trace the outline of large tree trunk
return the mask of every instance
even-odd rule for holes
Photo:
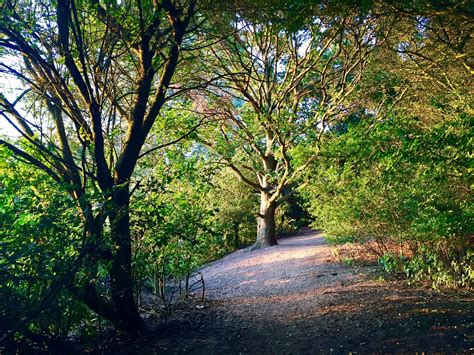
[[[131,236],[130,229],[129,206],[130,201],[128,187],[117,188],[114,194],[113,200],[114,204],[110,218],[110,222],[111,234],[114,247],[111,270],[110,270],[112,298],[119,320],[118,326],[123,330],[130,333],[145,330],[145,325],[139,314],[137,306],[135,302],[133,293],[134,289],[133,285],[132,270]]]
[[[122,331],[132,334],[145,330],[146,326],[139,314],[133,294],[133,283],[131,262],[132,260],[129,209],[129,196],[128,187],[116,188],[110,203],[108,210],[112,241],[111,251],[101,240],[103,221],[94,220],[90,215],[86,222],[89,235],[90,253],[85,266],[88,270],[89,278],[82,287],[76,287],[73,282],[67,285],[69,289],[76,297],[82,301],[92,310],[109,321]],[[98,291],[94,276],[97,272],[97,263],[99,259],[111,261],[110,280],[112,299],[108,299]]]
[[[278,244],[276,237],[275,218],[276,205],[269,202],[269,197],[266,192],[262,192],[261,195],[260,211],[258,219],[257,236],[256,243],[252,246],[250,250],[256,250]]]

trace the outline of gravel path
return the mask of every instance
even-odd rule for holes
[[[398,281],[379,281],[376,265],[349,266],[334,261],[331,255],[331,248],[320,233],[307,229],[295,236],[279,239],[279,245],[256,251],[239,250],[199,270],[205,278],[207,303],[204,308],[177,315],[177,320],[163,335],[164,339],[157,344],[160,353],[225,354],[294,354],[368,352],[446,351],[468,352],[473,346],[472,330],[473,326],[472,295],[462,298],[457,296],[439,294],[427,289],[410,287]]]
[[[409,353],[417,352],[470,353],[474,351],[472,294],[466,292],[441,294],[425,288],[409,286],[400,281],[380,281],[374,265],[349,266],[334,261],[331,255],[331,247],[326,244],[322,235],[309,229],[297,235],[279,240],[279,245],[256,251],[240,250],[200,269],[206,284],[206,303],[193,304],[175,311],[170,322],[157,328],[155,333],[136,342],[121,345],[113,353],[204,354],[332,354],[396,352]]]
[[[331,259],[331,248],[326,244],[322,235],[310,230],[306,230],[297,236],[281,239],[278,245],[261,250],[249,252],[245,248],[211,264],[200,270],[204,277],[206,284],[206,298],[213,300],[228,300],[241,298],[278,296],[283,297],[288,301],[297,296],[306,293],[319,293],[318,291],[326,291],[328,288],[361,281],[367,274],[356,274],[354,269],[349,268],[344,265],[333,263]]]

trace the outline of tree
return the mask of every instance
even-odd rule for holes
[[[168,88],[178,65],[180,54],[194,16],[195,0],[181,1],[165,0],[160,2],[136,1],[59,0],[42,2],[24,0],[2,2],[0,26],[1,69],[4,75],[14,78],[28,89],[10,102],[5,95],[0,95],[1,115],[21,134],[24,147],[1,138],[0,144],[7,148],[18,158],[45,172],[57,183],[63,185],[76,204],[84,231],[80,256],[74,265],[80,265],[83,273],[67,283],[68,289],[94,311],[109,320],[122,330],[133,332],[143,329],[144,325],[134,301],[131,262],[130,210],[131,180],[148,135],[168,97]],[[97,286],[96,276],[99,265],[106,266],[110,280],[110,296]],[[32,115],[22,114],[22,102],[31,106],[34,111]]]
[[[260,206],[258,217],[257,239],[253,250],[277,244],[275,228],[275,210],[299,188],[298,177],[318,155],[318,145],[327,127],[351,113],[358,103],[347,100],[356,90],[369,54],[380,44],[374,32],[379,29],[375,18],[354,13],[326,16],[322,12],[307,19],[305,24],[295,29],[289,29],[272,23],[247,19],[238,13],[229,18],[224,16],[224,20],[215,27],[230,35],[207,50],[207,60],[220,79],[215,81],[204,91],[192,97],[199,112],[216,117],[214,131],[201,135],[201,140],[248,185],[260,194]]]

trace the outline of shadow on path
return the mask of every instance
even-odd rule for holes
[[[296,354],[366,352],[470,352],[474,346],[472,300],[472,294],[439,294],[427,289],[410,287],[398,281],[378,281],[373,266],[351,267],[332,261],[330,248],[325,242],[322,234],[312,231],[306,231],[298,235],[282,238],[279,245],[254,252],[238,251],[201,269],[206,282],[206,301],[203,307],[179,310],[168,326],[159,328],[154,339],[143,339],[143,344],[138,346],[142,351],[154,353],[231,354]]]

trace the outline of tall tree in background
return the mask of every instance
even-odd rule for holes
[[[69,290],[96,312],[125,331],[135,331],[145,328],[134,300],[131,261],[130,206],[130,181],[149,133],[167,99],[167,90],[178,65],[181,48],[194,14],[195,0],[133,1],[64,0],[40,2],[30,0],[10,1],[1,2],[0,35],[1,70],[6,77],[14,77],[27,89],[13,101],[4,95],[0,95],[1,115],[22,135],[22,145],[1,139],[0,143],[20,159],[45,172],[58,183],[64,186],[71,197],[75,200],[84,226],[83,247],[71,268],[70,279],[59,282],[58,289],[64,282]],[[105,292],[98,287],[96,280],[99,265],[103,265],[108,273],[110,291]],[[30,115],[22,114],[22,102],[30,104]],[[83,272],[77,275],[73,283],[74,274],[82,267]]]
[[[317,156],[319,141],[328,127],[353,112],[358,102],[347,100],[355,91],[370,53],[380,43],[376,37],[377,23],[375,18],[353,14],[310,17],[306,24],[295,29],[289,29],[267,22],[249,20],[237,14],[216,26],[231,34],[207,51],[207,61],[219,75],[221,79],[213,82],[207,90],[194,100],[206,114],[215,116],[215,130],[211,133],[207,132],[200,137],[241,180],[260,193],[260,207],[258,218],[257,241],[252,248],[256,249],[277,244],[275,232],[275,210],[298,189],[297,178]]]

